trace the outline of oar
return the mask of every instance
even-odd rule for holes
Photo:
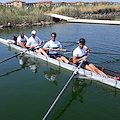
[[[60,41],[58,42],[65,43],[71,43],[78,44],[80,42],[78,41]],[[41,41],[44,43],[49,41],[43,41],[45,40]]]
[[[105,54],[116,55],[120,55],[120,53],[116,53],[104,52],[97,52],[91,51],[88,53],[100,54]]]
[[[106,52],[97,52],[91,51],[87,53],[99,54],[105,54],[116,55],[120,55],[120,53],[116,53]],[[64,49],[60,50],[60,51],[71,53],[69,52],[73,52],[73,50],[69,50]],[[64,53],[66,54],[68,53]]]
[[[82,60],[79,65],[74,71],[70,78],[61,91],[51,106],[48,111],[45,115],[43,119],[41,120],[46,120],[46,119],[56,104],[66,89],[72,80],[75,75],[78,74],[78,70],[80,69],[82,64],[84,60]]]
[[[1,61],[0,62],[1,63],[2,63],[8,60],[18,56],[21,54],[25,53],[23,52],[21,52],[17,54],[5,59]]]
[[[15,57],[19,56],[19,55],[24,53],[34,48],[29,48],[31,49],[28,49],[24,51],[12,56],[1,61],[0,62],[1,63],[2,63]]]

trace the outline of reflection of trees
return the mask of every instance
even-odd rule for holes
[[[77,100],[78,97],[79,99],[79,100],[82,104],[84,102],[83,99],[82,93],[84,89],[84,88],[88,86],[87,82],[86,84],[84,80],[82,80],[75,78],[75,79],[72,83],[73,87],[72,88],[72,95],[70,100],[66,106],[64,108],[55,119],[56,120],[62,116],[63,113],[64,115],[64,113],[67,109],[68,108],[70,107],[72,102],[74,101],[72,100]]]
[[[60,69],[56,70],[50,67],[49,71],[44,71],[45,78],[50,81],[52,81],[56,86],[57,84],[56,79],[57,77],[60,73]]]

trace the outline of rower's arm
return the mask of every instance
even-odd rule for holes
[[[59,50],[63,50],[62,46],[61,48],[58,48]]]
[[[90,52],[90,48],[86,48],[88,49],[85,51]]]
[[[75,64],[79,62],[79,61],[83,59],[79,58],[81,59],[77,59],[77,56],[73,56],[73,63]]]
[[[86,55],[89,56],[90,48],[87,48],[86,52],[87,51]]]
[[[26,47],[28,48],[32,47],[26,44]]]
[[[28,48],[37,47],[35,46],[31,46],[26,44],[26,47]]]
[[[42,42],[40,39],[39,46],[41,46]]]
[[[52,48],[47,48],[43,47],[43,50],[52,50]]]
[[[88,59],[86,58],[89,56],[85,56],[79,59],[77,59],[77,56],[73,56],[73,63],[75,64],[82,60]]]

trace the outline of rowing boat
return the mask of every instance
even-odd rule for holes
[[[106,77],[90,71],[80,68],[78,71],[79,75],[78,76],[79,78],[88,79],[95,80],[113,87],[120,89],[120,81],[118,80],[116,80],[113,78]],[[61,67],[71,71],[73,71],[78,67],[72,66],[74,65],[67,64],[63,62],[61,62],[55,59],[44,56],[40,54],[36,53],[32,51],[28,51],[24,53],[31,55],[33,57],[35,57],[48,62]],[[4,44],[5,45],[20,51],[22,52],[27,50],[25,49],[20,47],[14,44],[12,44],[8,43],[8,40],[0,38],[0,43]],[[104,69],[104,71],[105,73],[110,75],[114,77],[120,77],[120,73],[115,72],[110,70]],[[100,69],[103,69],[99,67],[97,67]],[[10,41],[12,41],[11,39]]]

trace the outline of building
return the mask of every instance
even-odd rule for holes
[[[77,5],[77,2],[65,2],[66,5]]]
[[[26,3],[24,1],[16,0],[17,1],[13,1],[13,6],[16,7],[24,7]]]
[[[56,7],[62,5],[66,3],[62,2],[53,2],[52,5]]]
[[[5,4],[0,2],[0,6],[5,6],[3,5]]]
[[[77,5],[85,5],[85,3],[80,1],[79,2],[78,0]]]
[[[24,7],[26,3],[23,1],[17,0],[15,1],[9,1],[5,3],[7,5],[5,6],[12,7],[10,6],[19,7]]]
[[[9,7],[13,6],[13,1],[9,1],[4,4],[7,4],[5,5]]]
[[[39,1],[33,4],[34,7],[47,6],[48,7],[52,5],[52,1]]]
[[[108,4],[110,2],[106,1],[95,1],[97,2],[92,2],[92,4]]]

